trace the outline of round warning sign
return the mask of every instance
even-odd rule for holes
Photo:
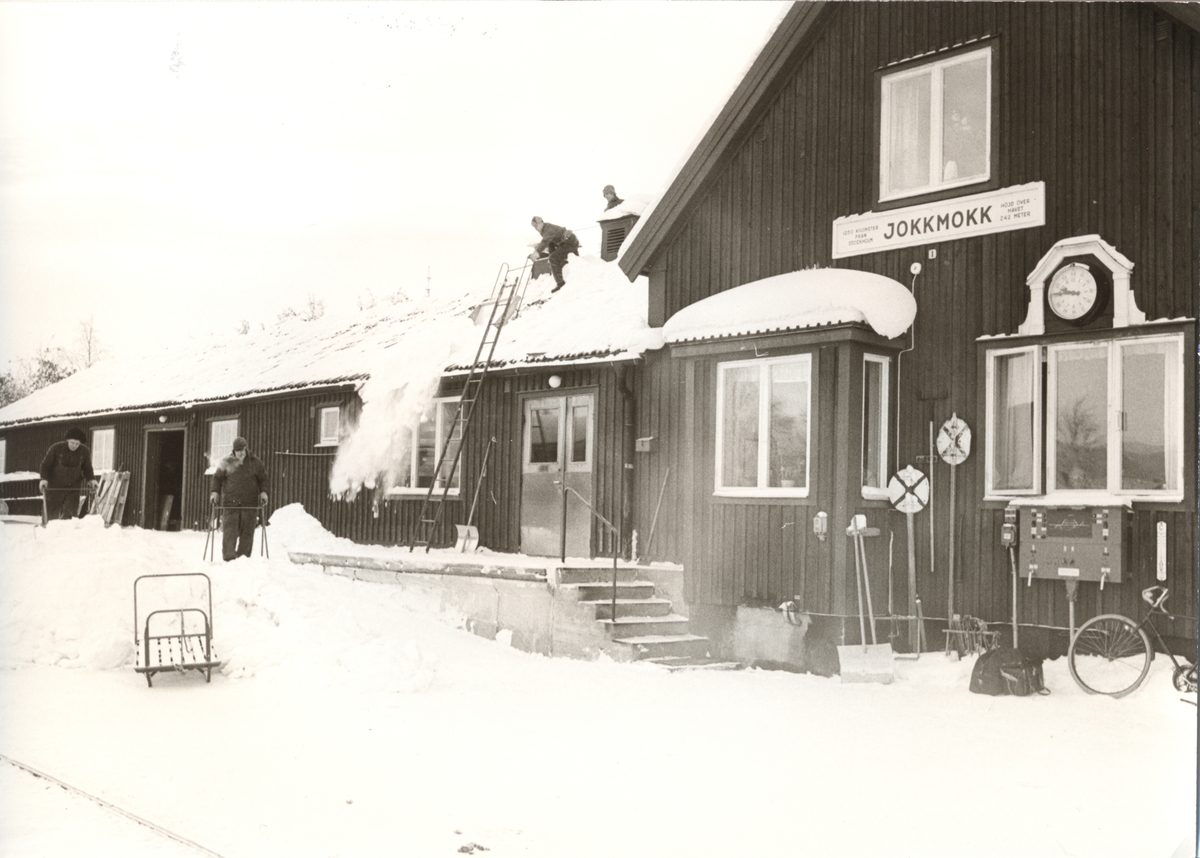
[[[937,437],[936,444],[939,455],[947,464],[958,465],[965,461],[969,456],[971,440],[971,432],[969,426],[955,414],[941,428]]]
[[[894,509],[906,513],[915,513],[923,510],[929,501],[930,489],[929,482],[925,474],[909,465],[895,474],[889,482],[888,488],[889,498]]]

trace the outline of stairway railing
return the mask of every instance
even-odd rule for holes
[[[621,533],[619,528],[611,523],[600,513],[574,488],[566,485],[564,473],[564,479],[558,483],[562,490],[563,499],[562,512],[562,525],[560,537],[561,545],[561,563],[566,564],[566,534],[567,512],[569,493],[574,494],[590,513],[606,527],[613,536],[613,564],[611,598],[611,615],[613,636],[616,636],[618,572],[618,565],[621,543]]]

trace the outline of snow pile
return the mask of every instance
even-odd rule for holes
[[[721,292],[682,309],[669,319],[663,329],[667,342],[676,342],[726,336],[746,335],[806,328],[832,324],[864,321],[883,337],[896,338],[909,328],[916,315],[916,301],[902,284],[881,275],[849,269],[820,268],[804,270],[770,277]]]
[[[431,317],[425,324],[406,331],[405,335],[382,355],[358,393],[364,404],[358,420],[340,444],[330,477],[330,492],[352,499],[362,487],[385,489],[407,484],[410,474],[414,430],[420,420],[433,419],[432,406],[444,368],[467,355],[473,357],[483,330],[475,327],[468,314]]]
[[[627,197],[619,204],[602,212],[597,219],[600,222],[612,220],[630,215],[640,216],[647,208],[653,199],[651,195],[635,194]]]
[[[301,508],[278,509],[269,528],[273,557],[211,563],[201,560],[206,533],[104,528],[94,519],[0,528],[0,649],[10,669],[0,670],[2,752],[224,856],[454,855],[480,843],[489,856],[785,855],[1021,858],[1170,858],[1195,829],[1196,697],[1172,689],[1170,659],[1157,658],[1143,686],[1122,700],[1084,694],[1070,678],[1064,658],[1045,663],[1046,697],[987,697],[966,691],[974,658],[951,662],[939,652],[896,664],[896,682],[886,686],[759,670],[670,672],[658,666],[545,658],[516,650],[503,630],[494,642],[462,631],[457,618],[438,613],[436,594],[355,580],[290,563],[279,546],[332,540]],[[157,676],[152,690],[132,669],[133,579],[160,573],[206,573],[212,580],[215,649],[225,664],[208,685],[197,674]],[[0,820],[5,855],[168,855],[171,842],[138,852],[89,814],[30,800],[67,793],[29,776],[4,781]],[[611,826],[595,826],[595,809],[637,786],[656,790],[656,813],[621,813]],[[203,595],[180,581],[149,588],[144,603]],[[1120,791],[1120,812],[1089,784],[1152,784]],[[787,808],[786,825],[762,816],[766,807]],[[584,748],[607,736],[602,765]]]
[[[638,356],[645,351],[662,348],[662,330],[648,326],[648,288],[644,277],[631,283],[615,263],[601,260],[597,255],[570,256],[564,271],[565,287],[551,294],[555,282],[550,275],[540,276],[529,283],[519,315],[504,326],[493,358],[494,362],[508,366],[570,361],[590,357],[603,358],[618,355]]]
[[[367,589],[348,579],[326,576],[318,569],[296,566],[285,559],[269,560],[260,556],[257,535],[254,557],[227,564],[203,560],[205,534],[186,533],[183,539],[135,528],[105,528],[98,516],[50,523],[45,529],[22,526],[0,527],[0,566],[5,572],[0,598],[0,665],[7,668],[28,664],[91,669],[132,668],[137,661],[134,620],[134,580],[143,575],[204,573],[211,580],[214,649],[224,674],[235,679],[257,677],[280,686],[345,687],[355,685],[406,693],[428,689],[436,677],[436,660],[424,655],[414,623],[425,622],[400,603],[399,589]],[[145,578],[138,586],[138,637],[143,636],[146,614],[153,610],[197,607],[209,614],[208,590],[202,578]],[[296,503],[276,511],[271,520],[269,540],[273,556],[285,558],[288,545],[343,547],[351,543],[330,535]],[[456,625],[461,618],[448,614],[443,620]]]

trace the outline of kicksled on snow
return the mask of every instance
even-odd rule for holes
[[[155,574],[139,576],[134,583],[134,625],[137,660],[136,671],[145,675],[148,685],[152,687],[152,678],[155,673],[167,671],[182,672],[192,670],[203,672],[207,683],[211,680],[211,670],[221,666],[221,662],[215,659],[212,646],[213,629],[211,580],[205,573],[185,573],[181,574]],[[160,593],[157,601],[185,606],[159,607],[140,615],[138,602],[140,585],[151,579],[170,579]],[[143,587],[143,609],[147,596]]]

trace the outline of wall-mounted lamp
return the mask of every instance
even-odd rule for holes
[[[553,375],[548,378],[548,383],[551,388],[556,389],[560,387],[562,383],[562,378],[558,375]]]
[[[826,539],[828,531],[828,516],[826,512],[820,511],[813,517],[813,532],[822,542]]]
[[[158,422],[161,424],[165,424],[167,421],[167,416],[165,415],[160,415],[158,418]]]

